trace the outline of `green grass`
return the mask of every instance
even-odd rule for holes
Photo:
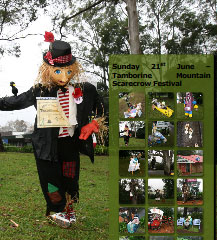
[[[190,119],[202,119],[203,117],[203,105],[198,105],[198,109],[197,112],[194,108],[192,112],[192,118]],[[184,103],[183,105],[183,103],[179,103],[178,105],[177,103],[177,118],[181,119],[185,119]]]
[[[154,200],[156,199],[149,199],[148,202],[148,204],[152,205],[161,204],[174,204],[174,199],[166,199],[162,200],[162,199],[159,201]]]
[[[143,117],[144,117],[145,109],[145,96],[143,92],[133,92],[129,94],[130,97],[129,102],[133,104],[143,103],[142,104],[142,113],[144,113],[140,116]],[[124,112],[127,112],[128,108],[126,101],[125,102],[124,98],[120,98],[119,101],[119,116],[120,118],[124,118]]]
[[[188,231],[190,233],[199,233],[200,231],[198,226],[196,226],[192,228],[192,226],[190,226],[188,230],[183,228],[185,227],[183,226],[177,226],[177,231],[178,229],[180,233],[182,230]]]
[[[174,112],[173,113],[171,117],[170,118],[165,115],[156,109],[154,110],[152,110],[152,99],[148,99],[148,113],[147,113],[150,119],[152,118],[153,119],[169,119],[173,118],[174,114]],[[174,103],[174,99],[168,98],[161,98],[163,99],[159,99],[157,100],[161,102],[164,101],[167,107],[168,107],[174,111],[174,110],[175,108]]]
[[[141,139],[132,137],[130,137],[128,146],[126,147],[145,147],[145,139]],[[124,138],[119,138],[119,147],[125,147]]]
[[[109,212],[108,205],[108,157],[102,156],[96,157],[94,165],[90,161],[86,156],[81,156],[80,194],[80,203],[75,206],[77,221],[70,229],[62,229],[55,225],[48,223],[45,217],[45,213],[46,205],[40,187],[34,158],[33,154],[25,153],[0,153],[0,192],[1,196],[0,207],[0,239],[9,240],[7,239],[26,240],[54,240],[58,239],[65,240],[108,239],[108,216]],[[9,220],[14,220],[20,227],[14,228]]]

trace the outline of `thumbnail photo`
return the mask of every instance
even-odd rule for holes
[[[194,93],[188,92],[182,93],[184,92],[181,92],[177,93],[177,118],[186,119],[184,118],[193,119],[202,119],[203,117],[203,94],[201,93]]]
[[[122,177],[131,177],[135,176],[136,177],[145,176],[145,152],[141,150],[120,150],[119,153],[119,175]]]
[[[178,207],[177,216],[177,232],[180,233],[184,234],[193,233],[202,233],[203,223],[203,210],[202,208],[194,207]]]
[[[174,94],[169,92],[149,92],[148,95],[148,114],[149,118],[159,119],[160,118],[171,118],[174,114],[175,105],[174,100]]]
[[[125,92],[121,92],[120,94],[119,92],[119,117],[122,118],[140,118],[145,116],[145,94],[142,92],[133,92],[129,93]]]
[[[203,180],[201,179],[177,179],[177,204],[180,205],[202,205],[203,203]]]
[[[124,146],[129,147],[144,147],[145,145],[145,125],[144,121],[120,121],[119,124],[119,146],[122,147]]]
[[[164,207],[154,207],[148,209],[148,232],[151,233],[173,233],[174,231],[174,208]]]
[[[178,151],[177,152],[177,171],[179,176],[202,176],[203,174],[203,150],[180,150]]]
[[[148,179],[148,202],[150,205],[167,204],[174,204],[174,180],[172,179],[163,179],[157,178],[159,179]]]
[[[203,145],[203,127],[202,122],[198,121],[186,121],[182,122],[178,122],[177,127],[177,143],[178,147],[202,147]]]
[[[161,146],[165,147],[169,147],[174,146],[174,124],[173,122],[161,121],[156,121],[152,122],[149,122],[148,129],[148,146],[150,147],[157,146],[161,147]]]
[[[122,204],[144,204],[145,202],[145,180],[143,179],[120,179],[119,182],[119,203]]]
[[[174,174],[174,151],[170,150],[149,150],[148,153],[148,175],[151,176],[173,176]]]
[[[145,209],[143,208],[123,208],[123,207],[119,209],[119,232],[123,234],[128,233],[132,233],[130,234],[137,233],[144,233],[145,231]]]

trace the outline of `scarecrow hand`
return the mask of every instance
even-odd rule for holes
[[[79,137],[79,139],[84,140],[86,140],[93,132],[96,133],[99,131],[99,125],[97,121],[95,120],[92,121],[92,122],[86,125],[81,128],[81,133]]]

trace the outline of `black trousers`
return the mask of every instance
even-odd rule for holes
[[[59,212],[64,210],[66,203],[66,199],[65,195],[67,192],[76,203],[79,197],[79,182],[80,162],[80,158],[77,141],[78,136],[76,135],[72,137],[63,137],[58,139],[58,162],[54,162],[38,159],[36,159],[36,163],[40,182],[44,197],[47,203],[47,215],[50,211]]]

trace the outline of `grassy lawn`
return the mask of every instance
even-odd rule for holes
[[[173,111],[173,115],[170,118],[165,115],[156,109],[154,110],[152,110],[152,102],[151,104],[152,99],[149,99],[148,102],[148,114],[149,118],[156,119],[170,119],[174,117],[174,113]],[[168,107],[174,111],[175,107],[174,104],[174,99],[168,98],[162,98],[162,100],[158,100],[161,102],[164,101],[167,107]]]
[[[132,137],[130,137],[129,142],[127,147],[145,147],[145,139],[141,139]],[[119,147],[125,147],[124,138],[119,138]]]
[[[145,114],[145,96],[143,92],[131,92],[133,93],[129,93],[130,98],[129,101],[130,103],[135,104],[142,103],[142,113],[141,117],[144,117],[145,116],[144,112]],[[119,99],[119,116],[120,118],[124,118],[124,112],[127,112],[128,108],[127,104],[124,98],[126,97],[124,97]]]
[[[159,201],[154,200],[156,199],[149,199],[148,202],[148,204],[152,205],[161,204],[174,204],[174,199],[162,199]]]
[[[202,232],[200,231],[198,226],[192,227],[191,225],[188,230],[183,227],[185,226],[177,226],[177,232],[182,233],[198,233]]]
[[[65,240],[108,239],[108,216],[109,212],[108,205],[108,157],[100,156],[96,157],[95,164],[91,164],[90,160],[86,156],[81,156],[80,194],[80,203],[75,206],[77,221],[70,229],[62,229],[55,225],[48,223],[45,217],[45,213],[46,205],[40,187],[34,158],[33,154],[24,153],[0,153],[0,190],[1,194],[0,209],[0,239],[33,240],[54,240],[58,239]],[[14,227],[10,220],[12,220],[18,224],[18,227]]]
[[[122,158],[124,157],[120,158],[119,163],[119,175],[122,177],[140,177],[145,176],[145,159],[142,160],[142,159],[139,160],[140,166],[140,170],[134,171],[132,176],[132,172],[128,172],[129,165],[130,161],[129,157],[127,158]]]
[[[203,117],[203,105],[198,105],[198,109],[197,112],[194,108],[192,112],[192,118],[190,119],[202,119]],[[183,105],[183,103],[179,103],[178,105],[177,103],[177,118],[181,119],[185,119],[184,103]]]

